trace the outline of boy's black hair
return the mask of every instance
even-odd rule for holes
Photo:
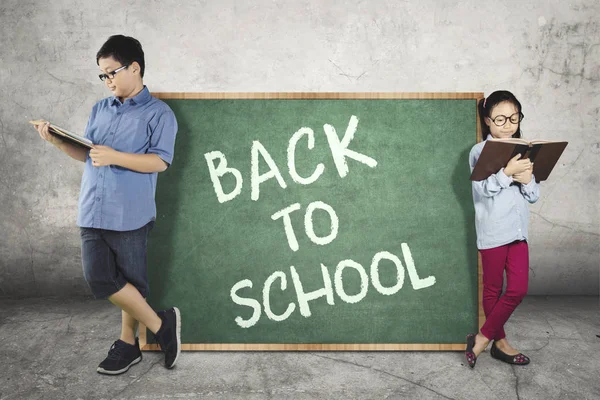
[[[495,91],[486,98],[480,100],[478,106],[482,131],[482,139],[485,140],[490,133],[490,128],[485,122],[485,118],[490,116],[492,109],[498,104],[504,102],[508,102],[513,104],[517,108],[517,112],[521,113],[522,109],[521,104],[513,94],[508,91],[501,90],[499,91]],[[516,132],[511,136],[514,138],[521,138],[521,132],[520,121]]]
[[[112,35],[102,46],[96,56],[97,63],[99,66],[99,59],[111,57],[123,65],[129,65],[135,61],[140,65],[140,74],[143,79],[145,68],[144,54],[140,42],[135,38],[122,35]]]

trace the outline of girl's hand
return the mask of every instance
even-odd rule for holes
[[[96,167],[107,166],[115,164],[116,157],[119,152],[115,150],[108,146],[98,145],[94,145],[94,147],[90,150],[89,155],[92,160],[92,165]]]
[[[49,122],[44,121],[43,123],[39,125],[34,125],[37,130],[40,136],[43,139],[56,146],[60,145],[64,141],[55,135],[50,133],[48,129],[49,127]]]
[[[533,163],[532,162],[531,167],[531,168],[521,173],[513,175],[513,180],[520,183],[525,184],[526,184],[530,183],[532,179]]]
[[[529,159],[525,159],[521,160],[521,156],[522,155],[518,154],[510,160],[504,170],[504,173],[509,177],[517,174],[521,174],[526,171],[532,169],[532,164]]]

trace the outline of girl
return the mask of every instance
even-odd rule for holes
[[[493,339],[493,343],[490,353],[492,357],[511,364],[526,365],[531,360],[508,344],[503,326],[527,293],[529,264],[528,251],[528,203],[535,203],[539,197],[539,187],[532,173],[533,165],[529,159],[522,159],[517,155],[495,174],[482,181],[472,181],[472,189],[476,218],[477,246],[482,257],[483,275],[483,305],[486,321],[479,333],[467,335],[466,359],[470,367],[474,367],[479,354],[484,351]],[[505,91],[497,91],[478,103],[484,141],[475,145],[470,151],[469,160],[472,171],[488,138],[521,138],[520,122],[523,118],[521,104],[512,93]],[[507,285],[505,293],[501,296],[504,272],[507,277]]]

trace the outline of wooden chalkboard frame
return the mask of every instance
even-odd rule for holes
[[[155,92],[151,95],[159,99],[322,99],[326,100],[347,99],[396,99],[419,100],[439,99],[450,100],[464,100],[473,99],[477,101],[484,98],[484,92],[360,92]],[[229,343],[219,344],[211,343],[209,344],[181,344],[182,351],[464,351],[466,343],[442,344],[385,344],[381,343],[373,344],[283,344]],[[485,316],[482,304],[483,280],[481,257],[478,251],[478,317],[479,329],[485,323]],[[139,339],[141,350],[146,351],[157,351],[161,349],[158,344],[151,344],[147,342],[147,328],[140,323],[139,330]],[[478,107],[477,111],[476,132],[476,143],[482,142],[482,137]]]

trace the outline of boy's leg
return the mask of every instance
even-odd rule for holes
[[[153,227],[153,221],[140,228],[132,231],[117,232],[113,231],[106,234],[107,240],[115,257],[115,271],[121,284],[118,290],[114,291],[108,296],[109,300],[132,318],[143,324],[153,333],[165,355],[165,365],[169,368],[173,367],[180,353],[180,334],[181,320],[178,308],[173,308],[156,313],[149,305],[146,300],[149,290],[146,261],[147,253],[147,240],[149,232]],[[126,336],[134,333],[130,319],[126,319],[122,331]]]
[[[131,317],[145,325],[153,332],[162,350],[165,354],[165,367],[172,368],[175,364],[179,356],[181,348],[180,335],[181,322],[179,310],[174,308],[159,312],[160,316],[149,306],[145,299],[135,287],[128,282],[123,288],[109,297],[110,301],[119,307]]]
[[[91,228],[81,228],[82,248],[82,265],[85,278],[96,298],[105,298],[110,296],[116,289],[124,286],[127,282],[117,269],[114,252],[106,240],[107,231]],[[97,371],[102,374],[117,375],[128,371],[131,366],[140,362],[142,358],[138,340],[134,336],[127,340],[118,340],[113,343],[108,352],[108,356],[98,365]],[[127,321],[123,324],[125,331],[132,330],[131,326],[135,327],[135,321]]]
[[[125,342],[129,344],[135,344],[135,338],[137,337],[136,332],[138,325],[138,321],[133,318],[129,314],[122,310],[122,327],[120,339]]]
[[[150,329],[154,334],[159,330],[162,323],[161,319],[156,313],[148,304],[145,299],[135,287],[128,282],[123,288],[109,297],[110,301],[117,306],[130,317],[135,321],[139,321]],[[123,317],[123,321],[125,322],[125,317]]]
[[[148,235],[154,223],[150,222],[141,228],[131,231],[118,232],[112,231],[106,234],[107,241],[114,253],[117,274],[123,277],[125,284],[117,291],[111,294],[108,298],[111,302],[119,307],[126,315],[122,315],[122,335],[127,337],[134,333],[135,323],[139,321],[145,325],[154,333],[160,328],[161,320],[156,313],[148,304],[146,300],[149,290],[147,275],[147,245]]]
[[[82,248],[82,260],[84,276],[93,293],[96,298],[111,298],[118,294],[120,295],[115,298],[125,304],[134,304],[125,308],[121,305],[116,304],[130,316],[122,315],[122,340],[131,344],[135,341],[135,336],[130,337],[130,333],[134,333],[137,313],[144,319],[144,323],[151,329],[159,329],[161,320],[149,306],[136,287],[127,282],[132,276],[143,289],[147,286],[145,274],[138,273],[141,277],[122,269],[119,264],[128,261],[126,265],[132,265],[136,255],[128,255],[124,261],[119,249],[113,242],[119,242],[119,232],[88,228],[81,228]],[[137,249],[141,247],[137,242],[145,242],[146,232],[140,231],[136,234],[126,232],[129,236],[126,241],[130,246],[121,245],[121,247]],[[135,273],[145,268],[145,246],[137,252],[143,251],[143,266],[133,265]]]
[[[180,353],[180,333],[181,321],[179,309],[173,308],[156,313],[148,304],[145,299],[148,293],[148,285],[146,277],[146,252],[147,236],[151,223],[137,230],[121,232],[87,228],[81,228],[82,246],[82,264],[85,278],[96,298],[107,298],[129,315],[122,318],[122,335],[129,336],[134,334],[135,320],[144,324],[152,331],[165,354],[165,365],[169,368],[174,366]],[[130,366],[141,361],[142,356],[137,338],[134,337],[134,346],[121,339],[114,342],[109,351],[108,356],[98,367],[98,372],[112,375],[122,373],[128,370]]]

